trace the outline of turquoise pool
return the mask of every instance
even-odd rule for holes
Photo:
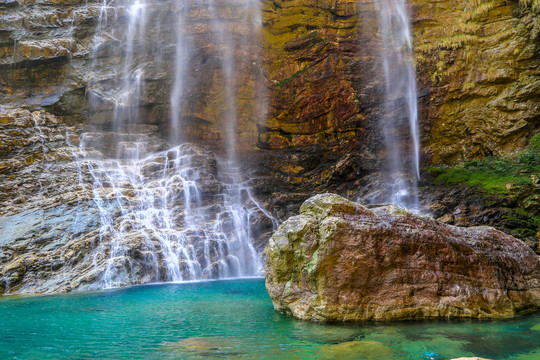
[[[463,356],[478,356],[492,359],[540,360],[540,314],[501,321],[453,321],[405,322],[386,324],[367,324],[359,326],[321,325],[298,321],[275,313],[261,279],[239,280],[178,284],[163,284],[87,293],[47,296],[0,298],[0,359],[277,359],[363,359],[367,360],[406,359],[432,359],[443,360]]]

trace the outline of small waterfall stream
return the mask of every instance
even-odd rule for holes
[[[419,163],[420,153],[417,95],[415,63],[409,13],[406,0],[375,0],[378,13],[379,26],[382,40],[382,63],[385,80],[384,114],[381,123],[387,154],[387,171],[391,180],[389,184],[390,190],[389,202],[404,206],[413,209],[418,209],[418,182],[420,175],[420,167]],[[410,143],[404,149],[399,132],[407,132]]]
[[[249,186],[249,179],[244,179],[235,153],[237,116],[236,69],[247,60],[235,55],[246,51],[242,46],[248,40],[255,41],[260,23],[256,5],[250,8],[251,17],[244,19],[241,25],[251,29],[244,39],[235,38],[222,23],[215,2],[172,1],[175,16],[175,44],[167,44],[160,38],[169,29],[157,27],[149,40],[147,25],[151,16],[171,16],[167,12],[155,12],[156,3],[151,0],[131,0],[115,4],[103,3],[96,39],[94,65],[100,62],[99,51],[116,51],[120,60],[109,67],[118,80],[112,86],[104,87],[98,75],[91,87],[98,104],[108,101],[112,106],[110,127],[96,125],[95,130],[84,134],[76,151],[81,173],[87,171],[90,176],[79,175],[81,186],[90,192],[100,215],[99,241],[92,252],[95,271],[100,273],[100,285],[107,288],[132,284],[165,281],[177,281],[259,275],[262,270],[260,255],[252,244],[252,222],[263,216],[276,226],[276,221],[255,199]],[[217,157],[208,149],[187,142],[182,115],[192,56],[197,49],[188,33],[187,16],[193,8],[203,9],[210,14],[211,34],[218,44],[224,89],[223,132],[227,138],[225,156]],[[160,134],[157,126],[143,125],[145,114],[140,112],[139,99],[145,91],[146,80],[155,73],[171,71],[166,65],[171,46],[174,46],[174,80],[170,94],[169,144]],[[108,30],[110,22],[125,21],[125,32]],[[122,45],[117,49],[106,49],[112,39]],[[236,5],[247,6],[255,1],[245,0]]]

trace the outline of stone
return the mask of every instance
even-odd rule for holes
[[[434,318],[507,318],[521,313],[540,309],[540,258],[520,240],[489,227],[462,228],[448,225],[428,217],[416,215],[396,205],[384,205],[368,208],[333,194],[320,194],[303,203],[299,215],[291,217],[281,225],[271,238],[266,250],[266,286],[277,311],[303,320],[327,321],[400,320]]]
[[[1,0],[0,3],[0,8],[6,8],[17,7],[21,4],[17,1],[15,0]]]
[[[501,1],[471,3],[467,1],[455,1],[443,0],[436,3],[424,0],[412,0],[412,11],[419,89],[429,89],[429,94],[420,99],[422,126],[426,135],[424,149],[426,156],[435,164],[453,164],[490,155],[509,155],[524,147],[530,137],[538,131],[537,115],[540,108],[540,81],[536,73],[540,64],[538,36],[540,25],[537,21],[540,9],[531,2]]]
[[[369,340],[365,340],[361,341],[353,341],[321,346],[320,353],[322,359],[333,359],[354,360],[359,359],[368,360],[389,359],[394,357],[395,355],[392,349],[385,345],[377,341]]]
[[[488,225],[524,241],[536,252],[540,254],[539,242],[540,234],[536,235],[540,230],[539,225],[535,219],[540,216],[540,197],[536,188],[526,183],[519,186],[515,186],[511,194],[497,193],[491,193],[480,187],[455,184],[442,184],[434,182],[427,173],[423,178],[422,190],[420,196],[422,207],[427,209],[436,218],[441,221],[458,226],[479,226]]]
[[[67,56],[76,49],[76,45],[74,39],[68,38],[55,38],[57,39],[39,40],[34,40],[22,41],[17,45],[17,49],[15,55],[16,61],[44,60]]]
[[[178,358],[235,358],[243,353],[239,352],[245,345],[245,339],[237,337],[217,336],[210,337],[192,337],[180,340],[176,342],[171,342],[163,343],[161,347],[157,350],[161,353],[166,354],[166,357],[174,356]]]
[[[437,219],[443,223],[452,224],[454,220],[454,218],[452,214],[445,214],[439,218]]]

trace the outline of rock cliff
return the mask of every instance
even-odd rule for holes
[[[331,189],[342,192],[365,185],[364,177],[376,170],[384,152],[377,122],[380,116],[383,85],[378,55],[380,50],[374,6],[371,1],[341,1],[329,3],[304,0],[262,2],[262,35],[233,25],[245,16],[241,9],[219,3],[223,25],[231,30],[235,40],[246,46],[236,48],[238,58],[253,57],[249,67],[237,68],[236,92],[241,94],[235,133],[238,148],[246,158],[258,157],[262,172],[271,173],[262,192],[275,192],[277,185],[285,192],[304,194]],[[487,3],[464,0],[426,1],[416,0],[411,3],[416,46],[424,162],[451,164],[482,156],[507,154],[524,147],[539,126],[539,42],[538,7],[523,1],[494,0]],[[0,62],[2,67],[0,100],[4,106],[43,108],[70,121],[100,123],[110,122],[117,70],[125,46],[121,29],[126,26],[125,7],[109,8],[107,16],[116,19],[104,30],[99,28],[101,2],[59,1],[43,2],[11,1],[0,4],[2,22]],[[189,65],[188,90],[182,109],[183,131],[187,139],[215,147],[223,146],[223,139],[230,136],[223,111],[226,107],[220,69],[221,47],[210,35],[209,14],[195,4],[188,3],[188,20],[196,48]],[[140,102],[140,122],[158,124],[166,137],[170,108],[170,95],[174,74],[174,53],[175,39],[173,20],[180,10],[170,1],[149,4],[150,21],[163,26],[151,29],[137,46],[140,51],[139,66],[145,69],[145,87]]]
[[[373,195],[379,183],[375,174],[385,156],[379,124],[384,85],[379,57],[380,45],[373,1],[276,0],[260,2],[262,33],[237,24],[247,17],[246,8],[223,1],[216,1],[221,26],[230,33],[238,62],[233,65],[238,103],[235,129],[225,122],[228,113],[223,78],[223,44],[211,35],[210,12],[198,2],[183,2],[187,8],[180,10],[174,1],[148,1],[149,27],[135,46],[137,69],[144,69],[143,88],[133,124],[156,152],[179,144],[176,139],[170,139],[171,95],[175,75],[176,20],[185,9],[193,53],[187,66],[186,90],[179,115],[185,140],[196,143],[211,164],[223,150],[227,139],[233,137],[241,169],[253,191],[253,195],[284,219],[295,213],[306,198],[318,192],[332,191],[353,196]],[[0,266],[5,266],[9,287],[23,288],[22,273],[36,274],[53,265],[47,261],[30,266],[13,260],[27,250],[31,257],[40,252],[41,246],[62,249],[56,238],[68,242],[81,240],[84,234],[70,225],[29,227],[60,214],[75,213],[74,204],[87,204],[92,195],[79,189],[81,182],[73,151],[83,130],[100,136],[109,131],[119,95],[119,66],[125,62],[127,14],[125,3],[117,2],[115,7],[102,8],[102,2],[89,0],[0,0],[0,179],[2,183],[0,229],[5,235]],[[424,164],[451,164],[488,155],[504,155],[523,147],[540,126],[539,31],[537,1],[413,0],[411,4],[416,48]],[[436,209],[438,217],[454,212],[471,193],[459,190],[450,202],[445,188],[424,199],[453,204]],[[271,223],[259,219],[260,231],[256,231],[257,248],[263,249]],[[501,213],[469,217],[469,224],[500,223]],[[88,207],[87,231],[97,230],[98,209]],[[406,143],[406,130],[395,129],[401,143]],[[38,205],[56,210],[47,214],[38,212]],[[54,255],[54,268],[64,261],[62,255]],[[41,290],[30,284],[28,289]]]
[[[254,48],[243,48],[241,56],[253,56],[255,68],[237,69],[238,92],[244,94],[243,101],[255,101],[251,95],[266,97],[267,109],[265,116],[244,112],[253,106],[244,103],[240,108],[238,134],[243,140],[239,146],[244,149],[280,149],[287,159],[288,150],[310,146],[328,151],[355,152],[369,160],[381,150],[377,148],[377,121],[382,91],[376,18],[372,2],[344,0],[332,3],[282,0],[262,2],[263,31]],[[538,128],[539,106],[539,42],[538,7],[523,1],[493,0],[486,3],[464,0],[426,1],[414,0],[412,6],[422,109],[423,141],[426,161],[452,163],[489,154],[505,154],[525,146],[528,139]],[[96,33],[102,3],[90,1],[59,1],[8,1],[0,4],[0,15],[2,19],[0,63],[2,67],[0,100],[4,106],[36,106],[83,121],[94,115],[94,121],[106,121],[107,102],[115,81],[114,64],[120,63],[123,44],[118,30],[125,26],[125,6],[107,10],[116,21],[106,31]],[[213,145],[224,136],[223,114],[219,111],[223,89],[218,89],[220,47],[209,34],[208,13],[190,3],[188,17],[198,51],[191,60],[189,106],[184,107],[187,132],[200,141]],[[169,116],[169,105],[175,38],[173,31],[153,28],[139,46],[143,50],[139,64],[147,67],[147,87],[139,105],[145,110],[141,122],[163,124]],[[172,2],[150,3],[150,20],[167,27],[178,13]],[[224,21],[238,41],[247,42],[255,35],[233,26],[245,14],[222,3]],[[288,166],[279,170],[290,175],[290,182],[309,171],[288,156]],[[161,51],[161,71],[150,64],[157,50]],[[269,91],[256,90],[256,82]],[[93,102],[91,114],[87,110],[89,101]]]
[[[540,26],[538,19],[540,8],[529,1],[509,1],[503,0],[481,1],[448,1],[436,2],[417,0],[413,2],[413,17],[419,79],[422,91],[422,113],[425,159],[435,163],[451,164],[489,155],[507,155],[524,147],[529,139],[539,130],[540,90]]]

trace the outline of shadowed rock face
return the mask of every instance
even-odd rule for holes
[[[333,194],[323,194],[311,198],[302,205],[299,215],[288,219],[272,237],[266,250],[266,285],[276,310],[301,319],[321,321],[399,320],[427,318],[487,318],[510,317],[522,312],[540,309],[540,260],[536,254],[519,240],[489,227],[461,228],[446,225],[429,218],[414,215],[397,206],[387,205],[368,208]]]

